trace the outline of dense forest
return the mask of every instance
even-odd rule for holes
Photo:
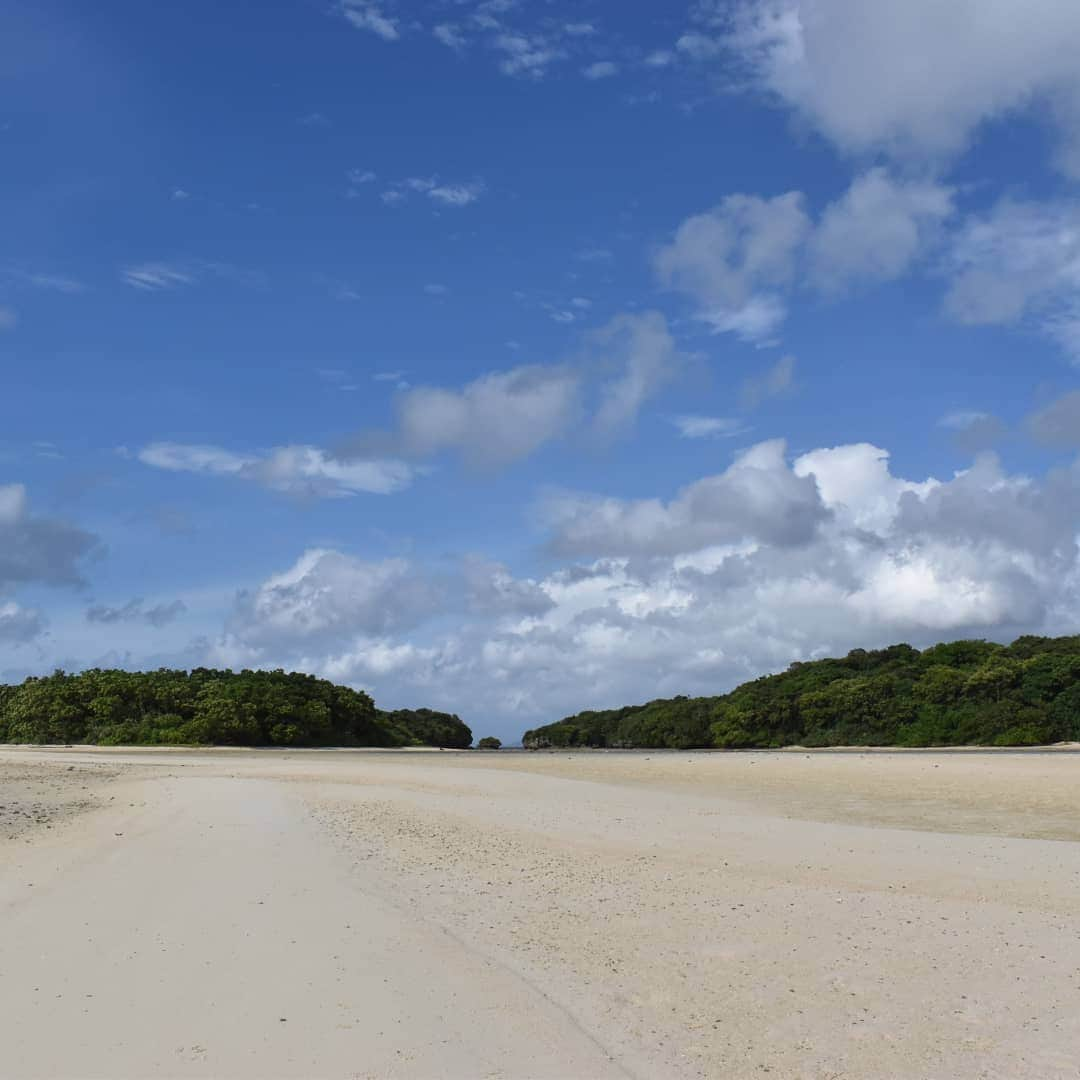
[[[165,669],[149,672],[92,669],[75,675],[59,671],[44,678],[30,678],[18,685],[0,685],[0,742],[120,745],[361,746],[394,747],[422,745],[463,748],[472,744],[472,731],[456,716],[427,709],[379,711],[367,694],[308,675],[281,671],[224,671],[200,668],[190,671]]]
[[[732,748],[859,745],[934,746],[961,745],[1021,746],[1080,739],[1080,636],[1053,638],[1024,636],[1007,647],[978,639],[939,644],[921,651],[903,643],[875,651],[855,650],[843,658],[793,663],[787,671],[748,682],[723,696],[695,698],[681,697],[603,711],[583,712],[524,734],[525,748],[565,747]]]

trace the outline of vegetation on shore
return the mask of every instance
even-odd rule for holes
[[[425,709],[379,711],[368,694],[305,674],[280,671],[234,671],[199,668],[189,671],[165,669],[149,672],[94,669],[73,675],[60,671],[42,678],[29,678],[19,685],[0,685],[0,742],[123,745],[361,746],[389,747],[428,746],[463,748],[471,745],[472,731],[455,715]]]
[[[502,748],[501,740],[496,737],[488,736],[480,739],[477,744],[477,749],[484,750],[498,750]]]
[[[798,745],[822,747],[839,745],[918,746],[979,745],[1018,746],[1080,740],[1080,636],[1053,638],[1024,636],[1007,646],[976,639],[939,644],[920,652],[905,643],[874,651],[853,650],[846,657],[794,663],[787,671],[743,684],[727,694],[713,697],[681,697],[603,711],[587,711],[525,733],[522,744],[531,750],[549,747],[668,748],[762,748]]]

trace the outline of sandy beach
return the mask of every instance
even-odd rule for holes
[[[0,752],[0,1076],[13,1077],[607,1078],[824,1078],[1080,1078],[1080,755],[1073,753],[496,754],[339,752],[147,751],[6,748]]]

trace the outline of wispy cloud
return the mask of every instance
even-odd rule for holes
[[[224,262],[201,259],[177,263],[157,261],[131,265],[121,269],[121,279],[127,284],[141,291],[152,292],[168,291],[194,285],[203,277],[215,278],[250,289],[263,289],[267,287],[267,277],[260,271],[247,269]]]
[[[479,179],[467,181],[444,182],[436,175],[407,177],[390,183],[379,195],[384,204],[392,206],[402,205],[413,195],[424,197],[441,206],[452,208],[462,208],[478,201],[484,194],[486,189],[483,181]],[[375,172],[365,172],[350,176],[351,187],[348,193],[351,198],[360,195],[359,185],[373,182],[376,178]]]
[[[574,258],[579,261],[589,263],[607,262],[614,258],[613,252],[605,248],[593,247],[582,249],[575,253]]]
[[[385,458],[371,458],[343,462],[330,456],[322,449],[306,445],[289,445],[258,453],[238,453],[218,446],[159,442],[150,444],[139,451],[137,457],[143,464],[172,472],[187,472],[228,477],[249,481],[278,492],[304,498],[344,498],[363,493],[388,494],[409,487],[417,470],[404,462]]]
[[[7,265],[0,268],[0,276],[16,284],[48,291],[53,291],[69,294],[76,294],[86,291],[87,287],[84,283],[65,275],[32,271],[18,265]]]
[[[541,35],[521,33],[500,33],[493,38],[491,44],[502,56],[499,65],[500,70],[508,75],[536,79],[543,79],[549,66],[566,55],[565,50]]]
[[[677,428],[682,438],[691,439],[726,438],[747,432],[749,428],[739,419],[696,415],[680,415],[669,418],[671,422]]]
[[[427,192],[429,198],[445,206],[460,207],[466,206],[478,200],[484,192],[484,185],[479,180],[464,184],[438,185]]]
[[[612,77],[618,73],[618,67],[614,62],[608,61],[597,61],[585,67],[582,72],[585,78],[594,81]]]
[[[742,387],[742,399],[744,407],[753,409],[769,398],[790,392],[794,388],[795,358],[789,355],[783,357],[774,365],[767,370],[763,375],[745,380]]]
[[[459,52],[464,51],[469,41],[456,24],[443,23],[435,26],[432,30],[433,37],[444,45]]]
[[[192,275],[170,264],[159,262],[151,262],[126,267],[121,272],[121,276],[126,284],[143,291],[165,291],[192,284],[194,280]]]
[[[90,622],[104,624],[112,624],[130,622],[141,622],[156,628],[160,628],[173,621],[188,609],[182,600],[177,600],[167,603],[161,603],[148,608],[142,598],[136,598],[119,607],[110,607],[99,604],[93,605],[86,610],[86,619]]]
[[[397,41],[401,36],[398,20],[385,14],[382,5],[374,0],[341,0],[339,12],[355,28],[371,32],[387,41]]]

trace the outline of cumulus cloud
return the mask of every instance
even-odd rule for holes
[[[763,541],[783,547],[806,542],[828,515],[813,479],[796,474],[785,461],[785,442],[771,439],[742,452],[725,472],[697,481],[666,503],[658,499],[624,500],[566,493],[549,497],[544,511],[553,531],[552,548],[562,555],[595,556],[672,555],[713,545]]]
[[[267,579],[255,589],[238,594],[228,631],[246,646],[270,647],[281,650],[297,647],[310,648],[316,643],[336,640],[342,635],[378,635],[406,630],[437,613],[440,601],[440,587],[402,559],[366,561],[333,550],[313,549],[306,551],[292,567]]]
[[[715,32],[703,39],[740,55],[757,85],[822,133],[843,151],[862,154],[881,150],[905,161],[940,162],[964,150],[981,124],[1040,103],[1058,118],[1062,144],[1058,162],[1073,175],[1080,174],[1076,119],[1080,111],[1080,70],[1074,60],[1080,52],[1080,8],[1070,0],[1004,0],[990,4],[977,0],[907,0],[903,3],[866,3],[861,0],[749,0],[736,10],[734,26],[719,27],[723,17],[718,11]]]
[[[729,195],[710,211],[690,217],[679,226],[672,240],[657,251],[653,264],[661,284],[686,294],[696,303],[698,317],[716,332],[731,332],[751,344],[772,344],[786,318],[790,297],[797,284],[833,296],[860,285],[897,279],[908,272],[941,238],[941,226],[953,212],[953,191],[933,181],[897,180],[878,167],[856,177],[843,195],[825,207],[816,222],[806,210],[804,194],[794,191],[768,199],[746,194]]]
[[[674,693],[713,693],[791,661],[906,640],[918,645],[956,636],[1007,638],[1023,632],[1068,632],[1080,608],[1080,465],[1033,478],[1007,473],[991,454],[951,478],[909,478],[893,473],[886,450],[867,444],[818,448],[789,461],[780,442],[745,450],[726,471],[690,485],[670,500],[562,495],[545,507],[554,547],[561,546],[570,561],[540,577],[516,577],[508,567],[478,557],[438,580],[423,566],[401,560],[367,562],[327,549],[307,553],[290,569],[241,595],[227,632],[207,657],[212,662],[295,666],[368,687],[382,703],[423,701],[464,712],[469,721],[495,725],[512,737],[530,724],[589,706],[609,706]]]
[[[417,387],[400,394],[395,401],[398,427],[389,444],[396,452],[412,456],[431,456],[449,451],[457,453],[474,466],[506,464],[526,456],[564,433],[580,411],[580,375],[569,367],[532,365],[484,375],[456,390],[433,387]]]
[[[875,168],[856,178],[843,196],[825,209],[811,239],[808,251],[813,282],[824,292],[838,292],[857,282],[887,281],[899,278],[926,249],[940,226],[953,213],[953,192],[935,182],[892,179],[883,169]]]
[[[415,386],[395,397],[396,425],[391,432],[362,432],[336,448],[342,461],[378,453],[416,459],[454,453],[473,467],[492,468],[507,465],[528,456],[577,428],[601,442],[618,437],[632,427],[643,405],[678,371],[683,360],[663,316],[655,311],[621,315],[586,336],[582,351],[572,362],[528,365],[487,373],[458,388]]]
[[[987,214],[970,218],[953,239],[946,266],[952,280],[945,302],[946,312],[961,323],[976,325],[999,325],[1029,322],[1056,342],[1075,362],[1080,363],[1080,204],[1073,202],[1025,203],[1005,199]]]
[[[53,585],[77,585],[83,583],[78,564],[98,546],[98,537],[61,520],[31,514],[25,486],[18,484],[0,486],[0,589],[15,585],[34,583]]]
[[[786,312],[782,299],[771,290],[786,288],[793,275],[795,259],[811,227],[801,192],[791,192],[769,199],[740,194],[728,196],[713,210],[689,218],[679,226],[672,241],[655,254],[654,265],[662,285],[687,293],[698,303],[701,318],[721,330],[733,330],[748,341],[765,341],[780,326]]]
[[[241,454],[216,446],[167,442],[156,442],[143,447],[136,455],[143,464],[173,472],[189,472],[232,477],[253,482],[275,491],[304,498],[344,498],[362,493],[389,494],[410,486],[416,470],[404,462],[387,458],[372,458],[343,462],[317,447],[298,445],[279,447],[260,454]]]
[[[516,579],[504,564],[479,557],[473,557],[465,560],[462,575],[466,590],[467,603],[470,610],[481,615],[506,616],[535,616],[542,615],[554,607],[554,602],[548,594],[536,581],[529,579]]]
[[[106,624],[141,622],[156,628],[161,628],[172,622],[188,609],[183,601],[162,602],[148,608],[142,598],[135,598],[120,607],[114,607],[99,604],[91,605],[86,611],[87,622]]]

